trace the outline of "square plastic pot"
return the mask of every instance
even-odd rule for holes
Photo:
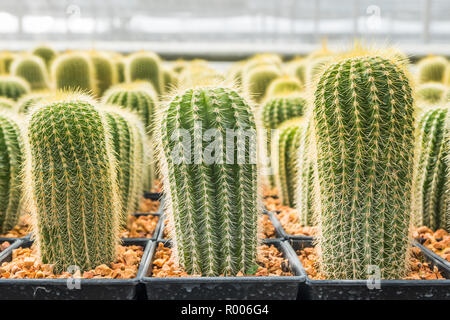
[[[152,248],[151,252],[145,263],[144,276],[142,279],[149,300],[252,300],[256,299],[263,300],[295,300],[297,296],[299,287],[305,280],[305,275],[301,268],[298,260],[291,246],[284,241],[270,239],[262,242],[269,245],[273,244],[283,253],[284,257],[288,259],[290,268],[294,276],[262,277],[251,276],[237,277],[187,277],[171,278],[151,277],[152,268],[152,264],[157,247],[162,242],[167,247],[171,246],[170,240],[154,242]]]
[[[138,245],[144,247],[144,253],[136,277],[132,279],[28,279],[0,279],[0,299],[12,299],[29,300],[33,299],[44,300],[111,300],[130,300],[138,298],[138,292],[139,280],[144,269],[144,261],[146,261],[152,246],[152,241],[145,239],[123,239],[123,246]],[[0,261],[0,265],[4,262],[11,261],[12,257],[12,251],[19,247],[29,247],[34,243],[30,240],[19,240],[15,244],[3,252]]]
[[[423,248],[420,244],[414,243],[422,252],[426,260],[433,265],[437,266],[446,280],[380,280],[378,284],[374,281],[360,280],[313,280],[307,276],[306,282],[300,289],[300,295],[308,299],[317,300],[419,300],[450,299],[450,269],[427,252]],[[312,247],[314,243],[310,240],[290,240],[295,251],[307,247]]]

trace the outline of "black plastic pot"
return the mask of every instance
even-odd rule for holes
[[[269,217],[272,223],[275,228],[277,237],[286,240],[304,240],[308,241],[313,239],[313,237],[307,236],[303,236],[291,235],[286,232],[278,219],[276,215],[276,212],[270,211],[265,210],[265,212]]]
[[[393,300],[397,299],[406,300],[445,299],[450,299],[450,280],[380,280],[378,289],[375,283],[364,280],[314,280],[307,277],[305,284],[300,287],[300,292],[299,296],[314,300],[368,300],[372,299],[377,300]],[[414,245],[420,248],[425,258],[433,265],[437,266],[445,278],[450,279],[450,269],[423,250],[423,246],[416,243]],[[313,247],[312,240],[291,241],[293,248],[297,250],[307,247]],[[369,285],[373,288],[369,290]]]
[[[145,239],[123,239],[124,246],[139,245],[145,247],[144,252],[138,272],[136,277],[132,279],[0,279],[0,299],[18,299],[29,300],[33,299],[44,300],[69,299],[82,300],[86,299],[101,300],[129,300],[136,299],[138,295],[139,278],[141,278],[144,268],[144,264],[150,252],[152,241]],[[15,244],[3,252],[0,261],[0,266],[2,262],[11,261],[12,255],[12,250],[19,247],[30,247],[33,241],[27,240],[18,240]],[[75,286],[78,281],[79,287]],[[69,285],[73,288],[69,290]]]
[[[417,245],[416,246],[420,247],[422,251],[427,252],[427,256],[428,255],[432,257],[436,260],[439,261],[449,269],[450,269],[450,262],[449,262],[423,245],[423,243],[426,241],[417,241]],[[424,238],[423,240],[425,240]]]
[[[21,241],[17,238],[7,238],[3,237],[5,238],[0,238],[0,245],[4,243],[5,242],[9,242],[10,244],[10,246],[6,249],[0,252],[0,261],[2,261],[2,258],[6,255],[7,255],[9,250],[13,250],[20,246]]]
[[[305,275],[291,246],[286,242],[273,239],[263,241],[266,244],[273,244],[281,251],[288,260],[290,269],[295,276],[265,277],[191,277],[169,278],[156,278],[151,277],[153,256],[160,242],[167,246],[171,245],[170,240],[162,241],[154,242],[151,252],[145,263],[144,276],[142,279],[149,300],[248,300],[260,299],[261,300],[292,300],[296,299],[298,293],[299,285],[305,281]]]

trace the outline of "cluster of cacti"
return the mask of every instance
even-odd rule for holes
[[[27,81],[19,77],[13,76],[0,76],[0,96],[6,97],[16,101],[23,95],[27,93],[31,90],[29,85]]]
[[[131,82],[139,80],[148,81],[154,88],[158,94],[164,93],[163,82],[163,73],[159,56],[154,53],[148,52],[140,52],[132,54],[128,57],[127,62],[125,66],[125,77],[127,82]]]
[[[444,95],[447,90],[446,86],[440,83],[430,82],[419,85],[416,91],[416,97],[418,101],[421,101],[430,104],[434,104],[438,103],[443,102],[444,96]]]
[[[88,54],[77,52],[73,52],[60,55],[52,62],[52,78],[55,83],[56,89],[71,90],[79,90],[97,95],[97,89],[95,79],[95,68]]]
[[[107,54],[99,52],[91,52],[90,56],[94,70],[95,78],[95,82],[97,90],[96,92],[99,97],[103,95],[106,90],[117,82],[117,71],[115,66],[111,58]]]
[[[416,154],[414,166],[413,195],[413,203],[412,207],[415,225],[424,225],[434,229],[444,229],[450,231],[450,158],[450,112],[448,107],[431,108],[423,114],[418,122],[416,146]]]
[[[183,84],[183,87],[208,86],[206,85],[216,85],[224,81],[225,79],[223,75],[203,62],[194,61],[187,66],[182,71],[179,76],[179,82]]]
[[[38,103],[43,99],[51,96],[51,93],[48,91],[44,91],[40,92],[33,92],[22,96],[16,104],[16,112],[26,114],[34,105]]]
[[[418,70],[418,83],[435,82],[444,82],[444,77],[445,71],[448,65],[448,62],[446,58],[439,56],[428,57],[423,59],[419,62],[417,66]]]
[[[53,60],[57,55],[56,51],[52,48],[48,46],[42,45],[44,46],[39,46],[35,47],[32,51],[32,54],[37,56],[41,58],[45,63],[48,69],[49,69]]]
[[[33,110],[29,118],[28,135],[31,157],[28,165],[27,175],[35,216],[34,234],[42,262],[53,264],[55,272],[62,272],[72,265],[78,266],[82,272],[103,264],[110,264],[115,260],[118,241],[118,222],[121,212],[121,204],[117,187],[115,163],[110,140],[107,133],[107,124],[101,112],[88,100],[74,96],[68,96],[63,99],[48,103]]]
[[[249,70],[244,72],[243,83],[243,88],[245,93],[255,101],[259,103],[265,97],[267,88],[268,88],[272,81],[281,76],[280,69],[272,65],[268,65],[264,65],[255,67]]]
[[[138,209],[139,201],[143,191],[143,168],[145,159],[144,154],[144,148],[145,132],[141,121],[134,115],[128,111],[116,106],[104,106],[103,108],[107,120],[109,131],[116,160],[117,178],[120,188],[120,193],[122,205],[122,215],[120,220],[121,226],[126,226],[128,215],[134,213]]]
[[[13,109],[16,103],[16,102],[8,98],[2,97],[0,97],[0,109],[2,110],[7,109],[5,110],[9,110]]]
[[[25,152],[24,151],[24,142],[21,133],[21,129],[19,124],[20,120],[17,115],[4,111],[0,111],[0,233],[4,233],[12,229],[17,223],[22,210],[24,189],[22,172],[24,167]]]
[[[266,95],[267,97],[278,96],[284,96],[302,91],[303,87],[300,81],[296,77],[290,76],[283,76],[278,78],[271,82],[267,90]]]
[[[316,89],[313,114],[317,150],[318,179],[320,194],[318,198],[319,233],[320,263],[321,271],[328,279],[365,279],[368,275],[368,266],[374,265],[379,267],[382,279],[398,279],[405,276],[407,270],[409,239],[412,169],[414,146],[414,115],[412,94],[407,76],[401,67],[380,56],[368,55],[344,59],[329,66],[321,76]]]
[[[226,131],[231,130],[254,131],[256,126],[252,110],[235,90],[219,87],[188,89],[180,95],[176,95],[163,111],[160,125],[161,139],[160,143],[161,147],[160,163],[164,180],[164,190],[167,201],[166,211],[174,228],[173,239],[178,262],[188,273],[211,276],[228,275],[235,275],[240,272],[247,273],[256,265],[258,206],[258,192],[257,187],[258,175],[256,161],[252,161],[253,154],[257,150],[250,145],[235,144],[233,154],[241,153],[241,161],[236,157],[229,159],[225,151]],[[223,152],[211,150],[208,146],[210,142],[202,141],[202,136],[210,129],[216,129],[215,140]],[[193,145],[183,145],[183,134],[178,130],[187,130],[196,141]]]
[[[39,90],[48,89],[49,85],[47,70],[45,63],[40,57],[32,55],[26,55],[22,56],[15,58],[11,65],[10,70],[11,75],[23,78],[30,84],[31,90]]]

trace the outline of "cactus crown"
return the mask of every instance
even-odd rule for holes
[[[18,116],[7,111],[0,111],[0,202],[0,233],[4,233],[12,229],[17,223],[22,210],[23,188],[23,182],[22,171],[24,167],[24,143],[20,127],[20,120]]]
[[[426,57],[419,62],[417,66],[418,70],[418,83],[433,82],[443,82],[444,78],[445,70],[448,66],[448,62],[446,58],[439,56],[434,56],[430,57]]]
[[[283,76],[278,78],[271,82],[267,90],[267,97],[276,96],[283,96],[291,94],[300,92],[302,89],[302,84],[296,77],[290,76]]]
[[[30,86],[27,81],[20,77],[12,76],[0,76],[0,96],[6,97],[16,101],[19,97],[31,91]]]
[[[243,81],[244,85],[244,89],[247,95],[251,97],[257,102],[261,102],[266,94],[266,91],[272,81],[281,76],[281,73],[278,68],[272,65],[264,65],[256,67],[245,73]]]
[[[418,101],[422,101],[426,103],[434,104],[443,101],[444,95],[447,90],[446,86],[440,83],[435,83],[431,82],[429,83],[425,83],[419,86],[418,87],[416,91],[416,96]]]
[[[47,102],[31,110],[29,117],[28,135],[30,154],[26,172],[32,201],[34,217],[34,234],[42,262],[54,264],[56,272],[60,272],[72,265],[78,266],[81,271],[89,270],[101,264],[108,264],[114,261],[118,240],[118,222],[121,212],[121,206],[115,172],[115,165],[111,143],[107,134],[107,124],[100,111],[96,109],[90,100],[76,94],[62,93],[63,100],[56,97],[53,102]]]
[[[211,276],[226,275],[235,275],[239,272],[249,272],[256,262],[257,237],[257,221],[260,208],[258,198],[258,176],[255,158],[256,147],[245,138],[236,144],[231,144],[232,159],[229,152],[225,152],[225,140],[229,149],[229,136],[224,135],[232,129],[244,134],[255,130],[255,120],[251,109],[235,90],[222,87],[202,87],[185,91],[174,98],[161,113],[160,131],[160,162],[167,202],[165,210],[172,228],[177,260],[188,273]],[[185,132],[196,141],[179,150]],[[202,140],[209,135],[208,140],[215,139],[216,147],[212,148],[209,142]]]
[[[11,73],[12,75],[24,78],[30,85],[32,90],[39,90],[46,89],[49,87],[47,71],[47,68],[44,61],[40,57],[32,55],[24,55],[16,57],[11,65]]]
[[[412,206],[414,218],[417,225],[426,225],[434,230],[442,228],[450,232],[450,212],[449,208],[450,196],[449,172],[450,162],[449,154],[450,138],[450,113],[448,107],[443,107],[439,108],[433,108],[425,112],[418,121],[414,173],[413,192],[413,206]]]
[[[46,46],[39,46],[35,48],[34,48],[32,52],[32,54],[37,56],[41,58],[45,63],[47,67],[49,69],[53,60],[57,55],[56,51],[50,47]]]
[[[111,58],[107,54],[99,52],[91,52],[90,56],[94,67],[97,91],[98,96],[102,96],[106,90],[117,82],[117,71],[115,66]]]
[[[299,95],[294,94],[288,96],[271,98],[266,101],[263,107],[263,119],[264,127],[274,129],[280,126],[280,124],[287,120],[302,116],[307,108],[307,99]]]
[[[313,114],[315,135],[317,142],[317,160],[320,189],[319,222],[319,241],[321,269],[327,277],[338,279],[362,279],[367,278],[369,265],[379,266],[383,279],[400,279],[407,271],[407,254],[409,246],[409,236],[412,170],[414,142],[414,132],[413,100],[408,78],[401,65],[397,65],[391,60],[375,55],[343,59],[329,66],[321,76],[316,89]]]
[[[15,106],[16,112],[19,113],[26,114],[32,107],[43,99],[48,97],[50,96],[50,92],[46,91],[43,91],[39,92],[33,92],[25,95],[21,97]]]
[[[139,52],[133,54],[128,57],[125,67],[125,76],[127,82],[131,82],[139,80],[147,81],[152,84],[154,88],[158,94],[163,94],[163,76],[160,59],[158,55],[154,53],[150,52]]]

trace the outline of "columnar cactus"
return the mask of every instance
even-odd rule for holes
[[[190,89],[179,95],[175,96],[162,113],[161,126],[161,154],[160,163],[162,171],[167,202],[166,212],[174,228],[173,238],[179,264],[189,273],[210,276],[228,275],[233,276],[240,272],[249,273],[256,265],[258,204],[256,154],[255,120],[251,109],[240,95],[232,89],[217,87],[205,87],[196,89]],[[238,138],[237,144],[229,144],[230,134],[236,134]],[[202,140],[207,136],[214,139],[215,147],[211,148],[211,144]],[[188,136],[195,142],[189,145],[184,140]]]
[[[33,201],[35,217],[34,234],[42,262],[53,264],[56,272],[64,271],[71,265],[78,266],[82,272],[92,269],[99,265],[112,263],[116,257],[116,246],[119,241],[118,230],[121,206],[116,177],[115,163],[111,144],[107,132],[107,124],[100,110],[83,97],[66,95],[62,98],[33,109],[30,115],[28,129],[28,136],[31,155],[27,168],[27,176]]]
[[[416,93],[417,100],[420,101],[430,104],[434,104],[439,103],[443,101],[444,95],[447,90],[446,86],[440,83],[435,83],[431,82],[429,83],[425,83],[419,86],[418,87]]]
[[[12,110],[14,107],[16,103],[12,100],[8,98],[2,97],[0,97],[0,109],[3,110]]]
[[[317,159],[320,190],[320,202],[319,241],[321,270],[328,279],[363,279],[367,277],[369,265],[373,265],[379,268],[383,279],[399,279],[406,274],[409,239],[412,170],[414,146],[414,131],[413,100],[408,79],[402,68],[385,58],[374,55],[346,58],[329,66],[321,76],[316,89],[313,114],[315,137],[317,141]]]
[[[44,91],[40,91],[42,92],[33,92],[22,96],[16,104],[15,108],[18,114],[19,113],[26,114],[34,105],[38,103],[43,99],[48,97],[51,95],[50,92]]]
[[[139,80],[147,81],[151,83],[158,94],[162,94],[164,92],[163,83],[163,74],[161,66],[161,61],[158,55],[154,53],[150,52],[141,52],[132,54],[128,57],[127,62],[125,66],[125,76],[127,82],[131,82]]]
[[[446,58],[439,56],[435,56],[429,57],[423,59],[419,62],[417,66],[418,70],[418,83],[435,82],[443,82],[444,78],[445,71],[448,65],[448,62]]]
[[[145,132],[141,120],[131,113],[117,106],[103,106],[109,129],[109,133],[111,138],[117,165],[117,174],[122,204],[123,213],[120,221],[123,227],[127,222],[128,215],[134,213],[138,208],[139,203],[143,190],[143,176],[142,172],[144,167],[144,146]]]
[[[23,95],[31,91],[30,86],[27,81],[26,81],[20,77],[12,76],[0,76],[0,96],[6,97],[16,101]]]
[[[254,99],[255,102],[261,102],[265,95],[267,89],[272,81],[281,76],[281,72],[277,67],[270,65],[262,65],[254,68],[244,74],[243,82],[244,86],[244,90],[246,94]]]
[[[25,79],[29,83],[32,90],[40,90],[47,89],[49,85],[47,70],[45,63],[40,57],[32,55],[27,55],[23,56],[19,56],[15,58],[11,65],[11,75],[21,77]]]
[[[277,140],[273,145],[272,156],[272,164],[277,168],[276,173],[276,184],[281,196],[282,203],[287,206],[294,207],[294,201],[297,188],[297,159],[303,125],[301,119],[294,119],[284,123],[280,128],[280,133]]]
[[[69,53],[63,54],[54,59],[52,66],[52,78],[56,85],[56,89],[75,90],[80,90],[94,94],[98,93],[95,83],[95,70],[92,62],[89,56],[83,53],[73,52],[75,53]]]
[[[266,93],[267,97],[278,96],[283,96],[291,94],[300,92],[302,89],[302,85],[299,80],[295,77],[291,76],[283,76],[278,78],[271,82],[268,88]]]
[[[115,66],[111,58],[106,54],[99,52],[91,52],[90,56],[94,69],[97,91],[98,96],[102,96],[106,90],[117,82],[117,71]]]
[[[287,120],[302,116],[304,114],[307,107],[307,99],[300,95],[294,94],[289,96],[271,98],[266,101],[263,107],[263,119],[264,127],[268,129],[275,129],[280,126],[281,123]]]
[[[417,129],[416,152],[414,171],[413,194],[413,213],[416,225],[426,225],[434,230],[442,228],[450,232],[450,185],[449,181],[450,177],[450,154],[449,150],[450,146],[450,112],[448,107],[441,107],[428,110],[420,118]]]
[[[22,171],[24,167],[24,144],[19,123],[20,119],[15,115],[6,111],[0,111],[0,177],[1,181],[0,186],[0,233],[4,233],[12,229],[17,223],[22,210],[23,186],[23,180]]]
[[[32,51],[32,54],[37,56],[41,58],[45,63],[47,67],[47,69],[50,69],[51,64],[53,60],[57,55],[56,51],[52,48],[44,45],[43,46],[39,46],[35,47]]]

